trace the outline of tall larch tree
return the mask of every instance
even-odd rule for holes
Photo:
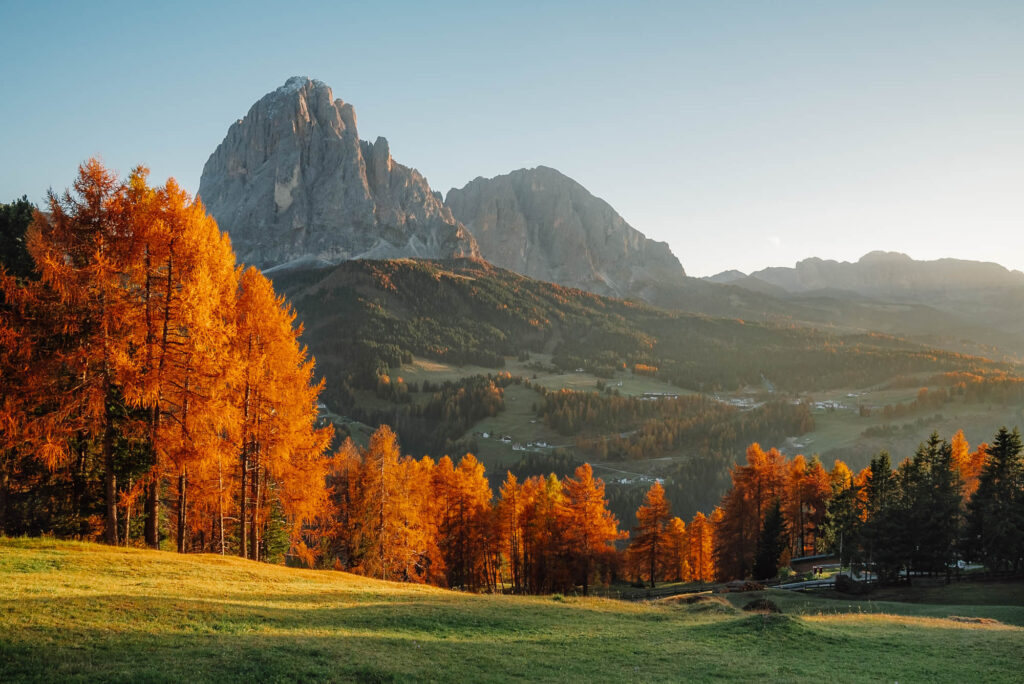
[[[468,454],[460,460],[458,467],[452,468],[446,456],[435,472],[433,493],[438,502],[445,502],[439,522],[439,542],[445,562],[448,585],[475,590],[489,584],[489,564],[492,493],[484,473],[484,468],[472,454]]]
[[[261,558],[261,537],[274,496],[290,478],[305,482],[314,481],[328,466],[322,455],[331,440],[332,428],[317,428],[317,399],[323,385],[313,381],[313,359],[297,340],[302,330],[295,322],[295,312],[274,291],[269,281],[256,269],[248,268],[241,274],[235,312],[232,357],[238,365],[232,378],[231,405],[236,416],[233,432],[237,459],[241,543],[240,554],[252,558]],[[326,490],[321,487],[306,499],[294,497],[279,500],[291,522],[293,540],[298,528],[316,508],[326,502]]]
[[[965,503],[969,501],[971,497],[977,489],[979,479],[987,454],[987,444],[983,443],[972,453],[962,429],[953,436],[951,443],[952,458],[963,485],[962,491]]]
[[[689,537],[685,522],[680,517],[672,517],[666,527],[666,537],[667,551],[665,557],[665,566],[663,570],[663,577],[669,581],[689,581],[692,575],[689,562]]]
[[[713,532],[711,523],[703,512],[697,512],[687,528],[687,540],[688,562],[693,580],[701,582],[712,582],[715,578]]]
[[[747,450],[747,464],[743,466],[734,466],[731,472],[732,486],[722,499],[722,523],[716,527],[716,567],[723,577],[734,578],[747,576],[752,569],[757,541],[762,527],[765,514],[775,499],[784,499],[787,478],[784,457],[774,448],[766,452],[755,442]]]
[[[47,448],[47,435],[56,431],[49,428],[44,418],[53,414],[36,411],[45,401],[44,393],[49,394],[47,352],[37,348],[32,332],[39,325],[35,315],[43,310],[38,298],[42,293],[37,285],[23,283],[0,263],[0,534],[17,534],[29,531],[14,523],[15,517],[22,519],[25,526],[31,525],[29,510],[17,516],[13,510],[19,508],[17,500],[28,496],[33,489],[38,488],[48,475],[66,463],[67,448],[55,444]],[[46,451],[56,458],[46,458]]]
[[[637,560],[637,567],[647,574],[651,587],[654,587],[659,575],[659,569],[664,566],[664,559],[669,550],[666,537],[666,529],[670,516],[669,504],[665,497],[665,491],[660,482],[655,482],[645,495],[644,502],[637,510],[636,515],[638,523],[635,536],[630,546],[629,552]]]
[[[522,531],[524,502],[523,497],[523,487],[509,470],[499,492],[499,501],[497,515],[497,531],[496,536],[507,565],[509,578],[513,593],[521,593],[523,589],[523,548]]]
[[[786,487],[785,514],[792,539],[791,555],[797,557],[815,553],[818,532],[825,518],[827,502],[832,492],[829,475],[824,469],[819,459],[815,456],[808,465],[802,455],[797,455],[791,462],[788,469],[788,479]]]
[[[158,222],[165,232],[159,249],[165,268],[156,274],[164,297],[155,306],[160,328],[154,368],[147,349],[146,364],[154,378],[153,395],[146,402],[153,408],[150,419],[157,418],[157,468],[168,467],[176,482],[176,539],[179,552],[187,550],[189,528],[202,528],[213,518],[211,536],[217,536],[216,547],[222,551],[224,534],[224,464],[233,452],[231,443],[224,437],[237,427],[232,422],[230,380],[235,367],[230,350],[235,331],[232,313],[237,284],[233,254],[226,238],[199,203],[193,201],[171,180],[162,191],[162,220]],[[190,471],[194,480],[197,506],[189,506]],[[202,517],[190,523],[187,516],[190,508],[206,509]],[[146,340],[151,339],[151,322],[146,321]]]
[[[584,596],[588,593],[595,567],[599,560],[614,554],[613,542],[626,536],[618,530],[618,521],[607,508],[604,481],[594,477],[591,465],[585,464],[575,469],[574,476],[563,479],[564,498],[559,505],[557,515],[565,532],[564,537],[567,553],[577,567],[575,581],[582,584]]]
[[[427,528],[422,517],[423,501],[416,496],[417,489],[409,476],[410,466],[415,466],[415,460],[401,458],[396,435],[388,426],[381,426],[372,436],[364,457],[360,497],[354,522],[356,564],[353,569],[365,575],[392,580],[422,582],[426,576],[424,535]]]
[[[537,476],[529,478],[523,483],[523,559],[525,584],[529,593],[542,593],[549,590],[560,581],[560,570],[555,561],[564,531],[558,526],[557,509],[564,496],[562,482],[552,473],[549,477]]]
[[[105,508],[103,540],[114,545],[118,540],[117,507],[118,495],[114,456],[116,410],[120,400],[119,374],[128,355],[127,313],[128,305],[124,281],[134,247],[130,227],[123,210],[124,185],[94,158],[81,165],[72,189],[59,196],[51,191],[47,198],[48,214],[37,213],[28,235],[28,248],[43,284],[51,289],[67,309],[69,318],[75,322],[77,344],[66,349],[62,361],[78,382],[56,400],[64,403],[59,412],[80,415],[88,436],[99,443],[103,475]],[[65,434],[51,442],[66,451],[73,434]]]

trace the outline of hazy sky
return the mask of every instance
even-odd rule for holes
[[[903,251],[918,259],[950,256],[995,261],[1024,270],[1024,1],[888,2],[675,1],[671,2],[469,2],[265,3],[31,2],[0,0],[0,202],[25,194],[38,203],[48,187],[67,187],[78,163],[95,154],[122,173],[144,162],[158,181],[172,175],[194,192],[207,157],[251,104],[295,74],[319,78],[356,109],[361,138],[386,137],[396,160],[417,168],[443,193],[472,179],[542,164],[558,168],[604,199],[647,236],[668,242],[691,276],[790,264],[809,255],[850,261],[874,249]]]

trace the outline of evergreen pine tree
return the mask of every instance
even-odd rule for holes
[[[29,278],[34,271],[34,265],[27,248],[26,236],[28,227],[32,223],[35,207],[24,196],[8,204],[0,204],[0,264],[9,274],[18,278]]]
[[[868,476],[865,486],[866,499],[865,504],[866,520],[861,529],[860,538],[864,560],[883,578],[897,576],[902,562],[903,511],[901,510],[898,484],[892,469],[889,454],[883,450],[870,463]]]
[[[1016,428],[1011,433],[1003,426],[987,451],[988,456],[981,471],[977,490],[972,497],[968,510],[968,529],[967,538],[972,557],[981,560],[994,569],[1019,568],[1024,550],[1024,502],[1024,464],[1021,457],[1022,447],[1021,435]]]
[[[788,526],[783,516],[780,499],[775,499],[766,514],[757,545],[754,567],[754,578],[759,579],[766,579],[776,576],[778,569],[778,561],[782,553],[787,548],[788,532]]]

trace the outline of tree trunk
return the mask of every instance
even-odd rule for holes
[[[155,549],[159,547],[158,520],[159,509],[158,490],[158,479],[155,472],[151,480],[147,485],[145,504],[145,541],[148,546]]]
[[[184,554],[186,546],[185,542],[186,530],[186,508],[187,504],[186,487],[187,483],[186,470],[182,468],[179,475],[178,482],[178,504],[177,527],[177,551]]]
[[[85,479],[86,457],[84,443],[84,437],[79,432],[77,443],[77,449],[78,459],[73,475],[73,509],[76,518],[78,531],[77,538],[81,539],[84,534],[85,521],[82,506],[82,502],[85,487],[84,483]]]
[[[104,470],[106,509],[104,542],[110,545],[117,545],[118,540],[116,497],[117,491],[113,449],[114,434],[113,419],[111,413],[109,391],[108,391],[107,404],[102,442]]]
[[[247,473],[248,469],[247,446],[243,446],[242,454],[240,458],[241,468],[240,507],[240,555],[243,559],[248,557],[247,533],[247,499],[248,495],[247,486]]]
[[[251,439],[248,433],[250,410],[251,386],[247,376],[244,390],[243,407],[242,441],[240,458],[241,466],[240,509],[240,554],[241,558],[247,558],[248,549],[247,538],[247,476],[249,465],[249,454],[251,447]],[[248,356],[252,355],[252,340],[250,335],[248,342]]]
[[[655,588],[655,577],[657,554],[657,537],[656,535],[652,541],[650,565],[650,580],[651,588]]]
[[[7,506],[9,483],[9,477],[6,466],[0,478],[0,535],[5,535],[7,532],[6,522],[7,516]]]
[[[130,526],[134,501],[130,500],[127,506],[125,514],[125,529],[123,542],[126,547],[130,545],[130,539],[131,535]],[[128,488],[129,492],[132,488],[132,479],[129,477]]]
[[[159,544],[158,524],[157,479],[158,460],[156,450],[157,431],[160,413],[158,400],[156,406],[150,408],[149,425],[149,444],[152,460],[150,479],[146,486],[143,508],[145,518],[144,527],[144,540],[146,545],[152,548],[158,548]],[[155,335],[153,319],[153,280],[150,249],[148,243],[145,248],[145,267],[146,273],[144,293],[145,301],[146,341],[146,371],[151,374],[156,366],[154,358],[154,349]]]
[[[253,465],[253,470],[251,478],[251,487],[252,513],[250,521],[250,552],[249,557],[254,560],[259,560],[259,534],[260,502],[260,459],[258,450]]]
[[[379,508],[379,519],[378,523],[379,527],[378,540],[378,551],[380,570],[382,579],[387,579],[387,574],[385,566],[385,545],[387,540],[385,538],[385,506],[386,500],[385,491],[385,459],[381,456],[380,471],[381,492]]]
[[[224,542],[224,505],[223,482],[222,455],[218,452],[218,521],[217,519],[219,540],[219,554],[224,555],[225,551]]]

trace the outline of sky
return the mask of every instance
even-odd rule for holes
[[[948,257],[993,261],[1024,271],[1024,2],[777,1],[549,2],[272,2],[61,2],[0,0],[0,202],[26,195],[39,204],[48,190],[68,187],[80,162],[94,155],[123,174],[141,162],[151,169],[154,182],[172,176],[194,193],[207,157],[254,102],[296,74],[317,78],[355,107],[361,138],[386,137],[396,161],[417,168],[441,193],[474,179],[539,165],[555,167],[610,203],[630,224],[651,238],[667,242],[690,276],[791,265],[807,256],[852,261],[872,250],[901,251],[921,260]]]

